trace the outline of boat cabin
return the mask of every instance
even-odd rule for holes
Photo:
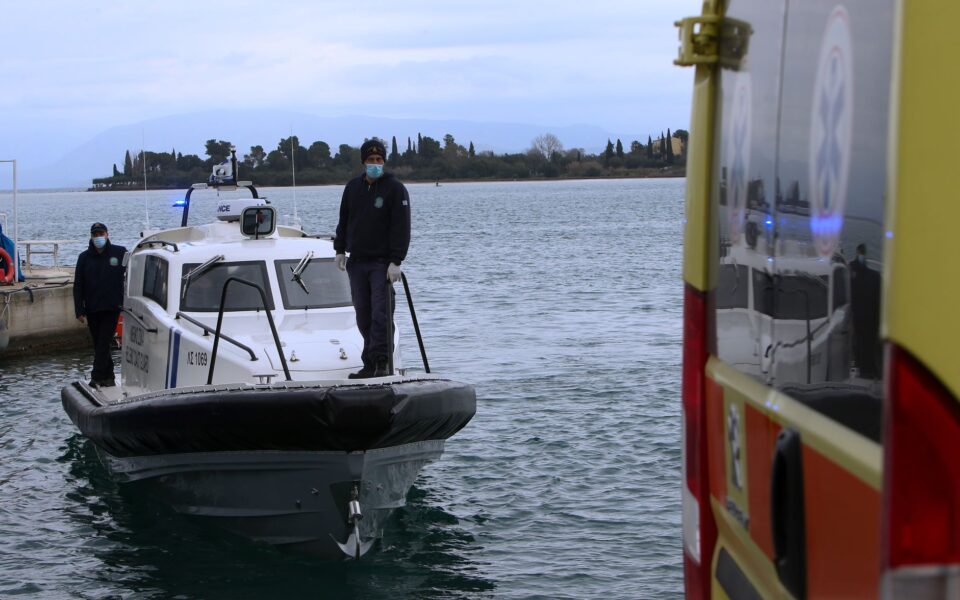
[[[220,201],[215,222],[160,231],[144,237],[128,257],[122,359],[122,388],[127,396],[162,390],[210,384],[262,384],[283,381],[341,380],[362,367],[361,355],[363,340],[356,326],[347,274],[336,268],[332,237],[310,237],[299,228],[277,226],[277,210],[256,197],[238,202],[234,199]]]

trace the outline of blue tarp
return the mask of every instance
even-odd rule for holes
[[[0,227],[0,245],[12,258],[15,264],[18,261],[15,255],[15,249],[13,240],[3,234],[2,224]],[[17,281],[24,282],[24,277],[18,263],[17,266]],[[2,262],[1,258],[0,262]]]

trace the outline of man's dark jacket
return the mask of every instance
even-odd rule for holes
[[[77,262],[74,289],[75,313],[77,317],[93,313],[119,310],[123,303],[123,288],[125,267],[121,264],[127,248],[113,244],[108,241],[102,252],[98,252],[91,239],[88,249],[80,254]]]
[[[341,202],[339,221],[333,246],[338,255],[349,251],[352,260],[386,260],[398,265],[405,259],[410,242],[410,209],[409,196],[404,185],[391,174],[385,173],[370,185],[363,174],[349,181],[345,186]]]

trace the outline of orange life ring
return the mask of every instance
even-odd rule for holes
[[[16,272],[16,267],[11,257],[4,249],[0,248],[0,257],[4,262],[5,266],[2,277],[0,277],[0,282],[5,283],[10,283],[14,280]]]

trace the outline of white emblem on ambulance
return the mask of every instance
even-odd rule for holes
[[[830,256],[835,251],[843,225],[849,174],[853,117],[853,61],[849,17],[843,6],[836,6],[830,14],[822,39],[816,75],[814,82],[808,162],[809,192],[811,210],[810,227],[818,251],[821,256]]]
[[[747,194],[749,179],[751,145],[752,97],[752,88],[750,74],[746,72],[741,72],[735,75],[729,127],[726,138],[726,146],[724,151],[726,174],[726,194],[730,240],[735,243],[739,240],[746,217]]]

